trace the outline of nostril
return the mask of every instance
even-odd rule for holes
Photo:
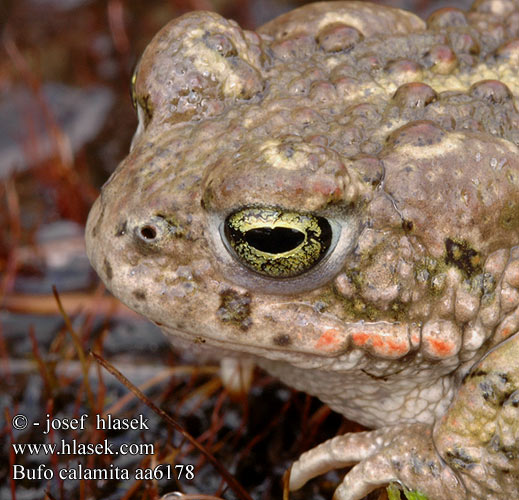
[[[169,220],[161,214],[153,214],[134,222],[132,233],[133,238],[133,242],[141,253],[156,252],[164,248],[171,240],[172,236],[177,237],[181,234],[178,227],[173,224],[173,216]]]
[[[155,226],[151,225],[146,225],[140,228],[140,235],[146,240],[154,240],[157,236],[157,230]]]

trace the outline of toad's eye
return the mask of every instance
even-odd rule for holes
[[[332,239],[332,231],[329,223],[325,218],[308,214],[286,211],[274,208],[253,207],[243,209],[228,216],[225,222],[224,234],[228,244],[243,264],[258,273],[275,278],[285,278],[297,276],[312,268],[315,264],[321,260],[330,247]]]

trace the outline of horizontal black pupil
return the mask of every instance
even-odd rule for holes
[[[249,245],[260,251],[272,254],[283,253],[291,250],[297,247],[303,242],[305,237],[302,232],[289,228],[277,227],[275,228],[257,228],[249,230],[245,233],[244,238]]]

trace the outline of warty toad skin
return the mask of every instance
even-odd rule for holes
[[[519,90],[519,0],[478,0],[468,13],[455,8],[438,10],[425,22],[408,12],[360,2],[324,2],[306,6],[275,19],[254,32],[243,30],[235,23],[210,12],[193,12],[172,21],[156,35],[141,58],[132,84],[140,123],[128,156],[113,173],[91,211],[86,230],[87,249],[92,264],[110,290],[125,303],[159,325],[175,345],[192,345],[222,358],[252,360],[289,385],[319,397],[337,412],[376,430],[337,437],[302,455],[292,468],[290,486],[296,490],[311,478],[335,467],[354,465],[336,491],[335,500],[358,500],[376,488],[395,480],[426,494],[430,500],[510,499],[519,491],[519,118],[515,103]]]

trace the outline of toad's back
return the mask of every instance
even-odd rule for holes
[[[514,403],[519,386],[516,333],[519,328],[519,116],[514,102],[519,91],[519,3],[509,0],[478,1],[470,12],[442,8],[426,22],[408,13],[361,2],[323,2],[295,10],[251,33],[211,12],[196,12],[172,21],[151,42],[140,61],[134,82],[134,98],[140,122],[130,153],[109,180],[90,214],[86,236],[89,255],[94,267],[116,296],[155,322],[175,340],[220,355],[251,358],[289,384],[316,395],[349,418],[379,429],[362,437],[343,436],[341,456],[327,444],[296,464],[292,476],[292,487],[333,466],[359,462],[336,493],[340,500],[357,499],[377,485],[396,479],[426,492],[430,498],[507,498],[519,488],[517,460],[518,405]],[[418,458],[430,472],[416,467]]]

